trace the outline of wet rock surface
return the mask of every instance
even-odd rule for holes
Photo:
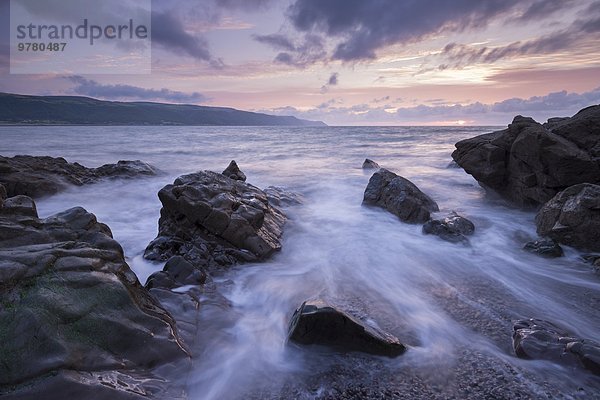
[[[562,248],[558,243],[551,239],[539,239],[541,240],[532,241],[525,244],[524,249],[529,252],[540,256],[546,258],[555,258],[562,257],[564,253]]]
[[[518,320],[514,326],[513,341],[515,352],[521,358],[549,360],[555,362],[571,366],[582,366],[596,375],[600,375],[600,344],[595,342],[574,337],[562,329],[547,321],[536,319]]]
[[[158,175],[159,171],[154,167],[141,161],[120,161],[116,164],[107,164],[97,168],[89,168],[77,163],[69,163],[63,158],[58,158],[43,156],[28,156],[20,155],[12,158],[0,156],[0,183],[4,185],[8,196],[24,195],[37,198],[54,194],[66,189],[70,185],[79,186],[97,182],[102,179],[109,178],[129,178]]]
[[[407,179],[397,175],[389,170],[383,169],[379,169],[370,179],[364,194],[363,204],[380,207],[388,211],[397,216],[401,221],[409,223],[424,223],[429,220],[431,212],[439,211],[438,204]]]
[[[600,251],[600,186],[591,184],[581,184],[570,187],[559,193],[542,207],[535,218],[537,231],[540,236],[547,236],[562,244],[572,246],[583,250]]]
[[[152,391],[145,381],[135,377],[142,371],[149,371],[159,365],[187,360],[188,354],[184,345],[179,339],[175,322],[171,315],[155,301],[141,285],[125,261],[121,246],[113,240],[110,229],[82,208],[74,208],[42,220],[34,214],[35,202],[18,195],[18,204],[32,204],[32,207],[3,207],[0,216],[0,338],[0,391],[11,398],[25,398],[39,388],[50,387],[61,380],[60,376],[66,371],[88,371],[69,375],[63,394],[70,389],[75,393],[86,393],[93,399],[99,383],[88,377],[97,374],[105,376],[128,376],[142,390]],[[131,390],[118,385],[112,388],[104,387],[103,391],[117,398],[129,398]]]
[[[158,236],[146,249],[144,257],[151,260],[167,260],[173,256],[179,255],[185,258],[197,268],[206,267],[212,268],[232,265],[239,262],[264,260],[281,248],[280,238],[286,218],[283,212],[269,202],[267,193],[249,184],[209,171],[204,171],[177,178],[173,184],[165,186],[158,194],[162,205]]]
[[[600,106],[592,106],[581,111],[572,118],[553,120],[543,126],[530,118],[517,116],[507,129],[475,137],[458,142],[452,156],[455,161],[485,187],[490,188],[517,204],[527,206],[535,206],[545,203],[559,192],[573,185],[584,183],[600,183]]]
[[[303,303],[295,312],[291,320],[289,330],[289,340],[296,343],[306,345],[312,344],[325,345],[338,350],[363,352],[382,356],[395,357],[404,353],[407,349],[398,339],[391,335],[380,331],[362,322],[345,312],[322,300],[311,300]]]
[[[468,236],[472,235],[475,231],[475,225],[469,220],[453,212],[450,215],[443,219],[431,220],[425,223],[422,230],[424,234],[429,234],[438,236],[441,239],[453,243],[468,243],[469,241]]]

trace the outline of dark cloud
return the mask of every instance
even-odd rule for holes
[[[114,85],[106,84],[101,84],[95,81],[87,79],[81,76],[70,76],[65,78],[76,84],[72,91],[79,95],[112,100],[131,100],[154,101],[164,101],[176,103],[203,103],[209,99],[201,94],[196,92],[192,93],[187,93],[165,89],[147,89],[135,86],[118,84]]]
[[[328,85],[331,86],[337,85],[338,83],[339,74],[337,72],[332,74],[331,75],[328,81]]]
[[[186,32],[182,23],[171,10],[152,14],[152,43],[158,45],[171,52],[187,55],[199,60],[207,61],[211,61],[212,57],[206,39],[199,35],[192,35]]]
[[[531,4],[523,13],[518,19],[521,21],[526,22],[537,19],[546,18],[557,13],[565,8],[573,6],[575,0],[538,0]]]
[[[280,52],[275,58],[275,62],[302,68],[323,59],[326,55],[323,39],[319,35],[307,34],[296,40],[291,39],[289,36],[281,34],[271,34],[269,35],[253,35],[254,40],[267,45]]]
[[[600,38],[600,15],[584,19],[576,20],[571,26],[566,29],[559,31],[527,41],[519,41],[503,46],[491,48],[487,47],[478,47],[454,43],[447,44],[440,55],[445,61],[438,69],[443,70],[449,68],[459,68],[478,63],[493,63],[501,59],[527,55],[549,54],[568,49],[589,41],[597,42]]]
[[[229,9],[240,9],[246,11],[259,11],[266,8],[272,4],[276,0],[215,0],[215,4],[219,7]]]
[[[541,1],[525,0],[491,0],[483,1],[461,0],[450,1],[444,0],[424,0],[418,1],[378,0],[374,1],[354,0],[296,0],[289,8],[287,14],[293,25],[299,32],[312,32],[340,38],[331,58],[348,61],[371,59],[376,57],[376,51],[383,47],[398,43],[406,43],[421,40],[427,37],[445,32],[457,32],[486,26],[491,20],[526,7],[526,14],[534,3],[539,5]],[[550,0],[558,10],[569,3]]]

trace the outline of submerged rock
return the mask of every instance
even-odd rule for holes
[[[245,182],[246,180],[246,176],[239,168],[237,164],[234,160],[232,160],[229,165],[222,173],[222,174],[231,179]]]
[[[539,239],[541,240],[532,241],[525,244],[524,249],[525,250],[534,254],[547,258],[557,258],[563,256],[563,250],[558,243],[551,239]]]
[[[547,236],[560,243],[585,250],[600,251],[600,185],[586,184],[579,184],[571,187],[559,193],[542,207],[536,216],[537,233],[541,236]]]
[[[362,169],[378,169],[382,168],[379,166],[379,164],[372,160],[367,158],[363,163],[362,165]]]
[[[209,171],[205,171],[178,177],[173,184],[165,186],[158,194],[162,205],[158,236],[146,249],[144,257],[151,260],[166,260],[176,255],[181,255],[196,267],[210,267],[229,266],[241,261],[253,261],[264,260],[281,248],[280,238],[286,218],[282,211],[270,204],[265,192],[249,184]]]
[[[76,163],[69,163],[63,158],[24,156],[16,156],[11,158],[0,156],[0,181],[5,187],[8,196],[25,195],[35,198],[55,194],[65,189],[70,185],[79,186],[96,182],[104,178],[128,178],[157,175],[158,170],[148,164],[141,161],[120,161],[116,164],[107,164],[97,168],[88,168]]]
[[[53,376],[67,370],[106,373],[119,370],[126,375],[128,371],[147,371],[157,366],[187,357],[187,352],[179,339],[173,318],[143,288],[125,261],[122,248],[112,237],[110,229],[81,207],[74,208],[45,219],[36,218],[34,201],[19,196],[5,201],[18,203],[19,207],[8,207],[15,212],[7,212],[5,206],[0,216],[0,345],[0,386],[15,386],[18,393],[21,383],[27,387],[41,385]],[[83,387],[94,384],[82,378],[78,382]],[[88,395],[95,390],[89,387]]]
[[[431,212],[439,211],[438,204],[428,196],[420,191],[418,187],[408,180],[386,169],[379,169],[370,179],[364,194],[363,204],[377,206],[385,209],[395,215],[404,222],[411,223],[423,223],[429,220]]]
[[[474,224],[469,220],[453,212],[447,218],[436,220],[430,220],[425,223],[422,230],[424,234],[432,234],[437,236],[446,241],[454,243],[468,243],[468,236],[473,234],[475,230]]]
[[[563,364],[574,366],[582,366],[597,375],[600,375],[600,344],[594,342],[573,337],[563,330],[551,323],[547,321],[535,319],[517,321],[514,326],[513,339],[513,343],[516,355],[521,358],[538,359],[544,359]]]
[[[303,203],[303,197],[299,194],[295,192],[290,191],[285,188],[276,186],[270,186],[266,188],[265,187],[264,191],[270,204],[277,207],[286,207],[290,206],[299,205]]]
[[[391,357],[395,357],[402,354],[406,351],[406,347],[395,337],[369,326],[348,314],[321,300],[304,302],[295,312],[290,323],[289,332],[289,340],[299,344],[307,345],[311,344],[324,345],[345,351],[356,351]]]
[[[517,116],[507,129],[475,137],[458,142],[452,156],[455,161],[485,187],[490,188],[520,205],[533,206],[545,203],[559,192],[573,185],[583,183],[600,183],[600,106],[593,106],[580,111],[573,118],[552,120],[543,126],[530,118]]]

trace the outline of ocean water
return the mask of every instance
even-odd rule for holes
[[[156,236],[160,205],[156,192],[179,175],[206,169],[220,172],[235,158],[251,184],[260,187],[278,185],[303,194],[305,204],[285,210],[290,217],[283,239],[283,250],[266,263],[237,266],[214,278],[218,290],[225,300],[221,306],[200,306],[198,339],[194,344],[194,369],[181,380],[191,399],[280,398],[574,398],[600,398],[600,379],[547,361],[518,360],[512,352],[512,322],[522,318],[542,318],[555,323],[577,336],[600,341],[600,275],[580,260],[581,253],[567,247],[565,257],[551,261],[523,252],[524,243],[535,238],[534,212],[513,209],[502,200],[488,194],[462,169],[449,166],[455,141],[494,130],[490,127],[329,127],[323,128],[231,127],[1,127],[0,155],[10,156],[18,154],[59,156],[92,167],[123,159],[147,161],[165,172],[160,176],[135,180],[113,180],[75,189],[37,201],[42,218],[74,206],[82,206],[109,225],[141,282],[163,265],[143,260],[143,249]],[[310,298],[324,298],[347,309],[369,323],[395,335],[411,347],[405,355],[391,360],[357,354],[336,354],[320,348],[299,348],[286,344],[287,325],[295,308]],[[421,226],[404,224],[383,210],[361,207],[362,196],[372,171],[363,171],[360,166],[366,157],[411,180],[438,203],[443,214],[453,210],[473,221],[477,227],[470,246],[455,245],[421,233]]]

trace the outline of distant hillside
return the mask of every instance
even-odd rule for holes
[[[242,111],[230,108],[167,104],[144,102],[125,102],[103,101],[86,97],[68,96],[34,96],[0,93],[0,124],[57,125],[190,125],[243,126],[325,126],[324,122],[302,120],[292,116],[278,116]]]

